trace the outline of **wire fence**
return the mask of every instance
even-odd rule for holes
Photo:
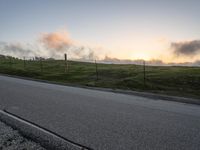
[[[59,75],[64,74],[68,75],[68,77],[71,75],[75,76],[79,76],[81,77],[79,78],[88,76],[86,77],[90,78],[86,80],[96,80],[96,81],[100,80],[104,80],[104,81],[112,79],[112,80],[116,79],[120,79],[131,75],[132,65],[114,64],[110,64],[100,63],[96,60],[91,61],[87,62],[74,61],[70,60],[67,59],[67,54],[64,54],[63,60],[46,59],[39,57],[23,57],[23,59],[20,59],[8,56],[0,57],[0,68],[3,69],[11,69],[8,71],[15,70],[20,70],[26,72],[33,72],[42,74],[48,76],[55,74]],[[145,64],[143,64],[143,67],[138,67],[134,66],[134,67],[139,74],[143,74],[143,80],[144,86],[146,81]]]
[[[31,58],[29,57],[25,57],[22,59],[18,59],[13,57],[3,56],[0,57],[0,73],[3,73],[16,75],[25,76],[47,80],[60,82],[65,83],[72,83],[93,86],[124,89],[137,90],[144,90],[157,91],[165,93],[177,93],[180,95],[188,94],[195,95],[200,95],[200,67],[191,67],[157,66],[150,66],[145,63],[145,61],[141,61],[140,65],[130,64],[110,64],[100,63],[99,61],[95,60],[88,62],[84,62],[68,60],[65,53],[62,60],[46,59],[38,57]]]

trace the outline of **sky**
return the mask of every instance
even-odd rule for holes
[[[6,43],[8,47],[1,46],[3,53],[10,53],[9,48],[18,47],[29,50],[33,50],[24,43],[31,43],[32,47],[36,43],[40,50],[36,54],[47,54],[49,48],[51,52],[51,56],[56,54],[52,53],[54,47],[50,47],[49,42],[40,38],[47,38],[47,35],[51,36],[56,36],[56,42],[62,45],[62,50],[71,46],[75,54],[85,47],[86,51],[94,51],[95,56],[102,60],[106,56],[111,58],[126,59],[144,59],[148,60],[153,59],[160,59],[165,62],[177,62],[194,61],[200,59],[200,12],[200,0],[0,0],[0,39],[1,43]],[[70,44],[65,40],[71,40]],[[43,42],[41,47],[41,40]],[[50,42],[55,42],[55,40]]]

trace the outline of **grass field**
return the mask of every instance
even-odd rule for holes
[[[48,60],[42,61],[42,66],[40,61],[26,61],[24,66],[24,60],[15,59],[11,59],[0,58],[0,73],[22,76],[51,81],[55,81],[61,83],[68,83],[82,85],[100,87],[110,88],[117,89],[124,89],[140,91],[144,91],[164,94],[197,98],[200,98],[200,67],[179,67],[157,66],[146,66],[146,83],[144,86],[144,75],[143,66],[138,65],[126,64],[121,65],[117,64],[98,64],[98,81],[96,75],[96,68],[94,63],[77,62],[73,61],[69,61],[69,69],[67,73],[64,72],[65,65],[64,61],[60,60]]]

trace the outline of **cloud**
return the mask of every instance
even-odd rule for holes
[[[52,57],[52,53],[48,49],[44,49],[41,47],[34,44],[27,44],[13,43],[15,44],[3,42],[0,41],[0,54],[13,56],[14,57],[23,58],[25,55],[26,59],[29,59],[35,57],[42,57],[49,58],[51,57],[56,58],[63,59],[63,52],[61,53],[56,50],[54,55]],[[83,47],[75,47],[72,49],[68,49],[72,52],[70,53],[71,57],[75,60],[84,61],[92,61],[97,58],[94,50],[90,48],[82,46]],[[152,60],[145,61],[147,65],[160,66],[200,66],[200,60],[197,60],[193,62],[175,63],[165,63],[161,61],[163,60],[152,59]],[[103,63],[126,64],[136,64],[141,65],[143,64],[143,60],[141,59],[136,60],[124,59],[120,59],[107,56],[105,56],[104,59],[101,59],[97,61]],[[73,54],[73,58],[72,56]]]
[[[181,42],[175,42],[171,43],[171,47],[174,51],[175,54],[179,56],[179,55],[192,56],[196,55],[196,54],[200,53],[200,40],[193,40],[195,41]]]
[[[45,33],[41,34],[40,38],[40,42],[42,42],[46,48],[47,47],[49,49],[53,49],[59,51],[66,51],[64,50],[68,49],[73,46],[73,43],[69,36],[68,32],[64,31],[61,31],[59,32]]]
[[[101,60],[100,61],[100,62],[107,63],[123,64],[135,64],[139,65],[143,64],[144,60],[142,59],[130,60],[132,59],[122,59],[114,58],[107,56],[105,56],[105,58]],[[145,61],[147,65],[153,65],[157,66],[166,65],[165,63],[160,60],[154,59],[146,61]]]
[[[28,44],[12,43],[0,42],[0,53],[4,55],[9,55],[15,57],[23,58],[24,56],[28,57],[32,57],[36,56],[40,54],[39,50],[35,47],[35,49],[32,45]]]
[[[76,44],[78,43],[74,41],[76,40],[71,39],[68,32],[64,30],[61,30],[61,31],[49,33],[42,33],[39,39],[40,43],[47,49],[48,49],[49,53],[51,53],[52,56],[59,55],[63,55],[63,53],[69,53],[70,56],[76,59],[87,60],[91,60],[96,58],[95,54],[96,49],[85,46],[80,44]]]
[[[24,56],[27,57],[41,57],[48,58],[63,59],[64,55],[64,53],[68,53],[68,55],[71,59],[88,60],[92,60],[98,58],[96,57],[97,49],[82,45],[83,44],[77,44],[74,40],[70,38],[68,32],[64,31],[57,31],[59,32],[43,33],[41,34],[36,42],[31,44],[29,43],[22,44],[20,43],[11,43],[1,42],[0,40],[0,54],[13,56],[14,57],[23,58]]]

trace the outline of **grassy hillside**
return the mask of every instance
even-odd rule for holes
[[[155,66],[157,67],[147,66],[146,69],[146,85],[144,85],[144,79],[143,66],[135,65],[102,64],[98,64],[98,73],[99,77],[97,81],[95,64],[91,63],[69,61],[69,69],[67,73],[64,72],[65,65],[63,60],[48,60],[42,61],[42,66],[40,61],[26,61],[24,66],[24,60],[10,59],[0,58],[0,73],[4,73],[13,75],[24,76],[33,78],[59,82],[64,83],[69,83],[83,85],[100,87],[126,89],[132,90],[153,92],[173,95],[184,96],[189,97],[200,98],[200,67],[173,67]]]

